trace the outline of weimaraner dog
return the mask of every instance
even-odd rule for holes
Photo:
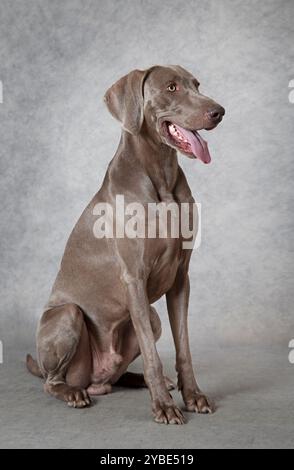
[[[210,154],[206,143],[197,131],[213,129],[221,121],[225,111],[219,104],[199,92],[199,81],[181,66],[155,66],[145,70],[135,70],[118,80],[105,94],[105,102],[110,112],[122,125],[122,136],[116,153],[109,166],[101,188],[83,212],[69,238],[57,277],[37,331],[37,362],[28,354],[27,365],[30,372],[45,379],[44,390],[76,409],[91,405],[90,396],[109,393],[113,385],[134,387],[147,386],[150,392],[154,420],[159,423],[183,424],[185,419],[170,394],[171,382],[164,375],[156,345],[161,333],[161,321],[152,304],[165,294],[176,353],[176,366],[179,388],[187,411],[205,413],[214,411],[211,402],[199,389],[194,375],[189,345],[187,319],[189,295],[189,281],[188,270],[192,249],[183,249],[182,237],[128,237],[98,238],[94,236],[93,226],[97,218],[94,207],[101,201],[114,206],[117,195],[124,195],[125,204],[138,202],[142,204],[168,202],[193,204],[194,200],[177,158],[177,150],[186,156],[206,163],[210,163]],[[141,353],[143,359],[144,375],[127,372],[128,365]]]

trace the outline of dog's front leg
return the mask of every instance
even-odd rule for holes
[[[178,387],[181,391],[186,407],[187,411],[195,411],[201,413],[209,413],[213,412],[213,405],[209,399],[202,393],[198,386],[194,375],[190,350],[189,343],[187,315],[188,317],[189,290],[190,292],[189,277],[185,268],[179,268],[174,284],[170,290],[166,295],[169,317],[176,350],[176,368],[178,375]]]
[[[182,413],[177,407],[168,391],[163,374],[162,365],[156,347],[154,335],[150,320],[150,307],[146,289],[146,282],[140,279],[131,279],[127,284],[128,302],[130,313],[143,359],[144,373],[145,380],[148,386],[151,395],[152,405],[152,411],[156,422],[168,424],[184,424],[184,419]]]

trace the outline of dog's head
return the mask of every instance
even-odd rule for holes
[[[198,80],[186,70],[179,66],[154,66],[144,71],[134,70],[116,82],[106,93],[104,98],[109,110],[113,116],[121,122],[124,129],[134,135],[148,130],[148,134],[153,136],[155,140],[172,147],[191,158],[198,158],[205,163],[209,163],[211,159],[206,142],[200,135],[198,131],[203,129],[210,130],[216,127],[222,119],[225,113],[224,108],[211,99],[200,93]]]

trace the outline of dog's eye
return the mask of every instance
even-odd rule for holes
[[[168,91],[173,92],[177,91],[179,89],[176,83],[170,83],[167,88]]]

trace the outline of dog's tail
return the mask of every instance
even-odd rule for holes
[[[40,369],[36,360],[34,360],[32,356],[29,354],[27,354],[26,359],[26,365],[29,372],[34,375],[38,377],[43,378],[43,374],[42,374]]]

